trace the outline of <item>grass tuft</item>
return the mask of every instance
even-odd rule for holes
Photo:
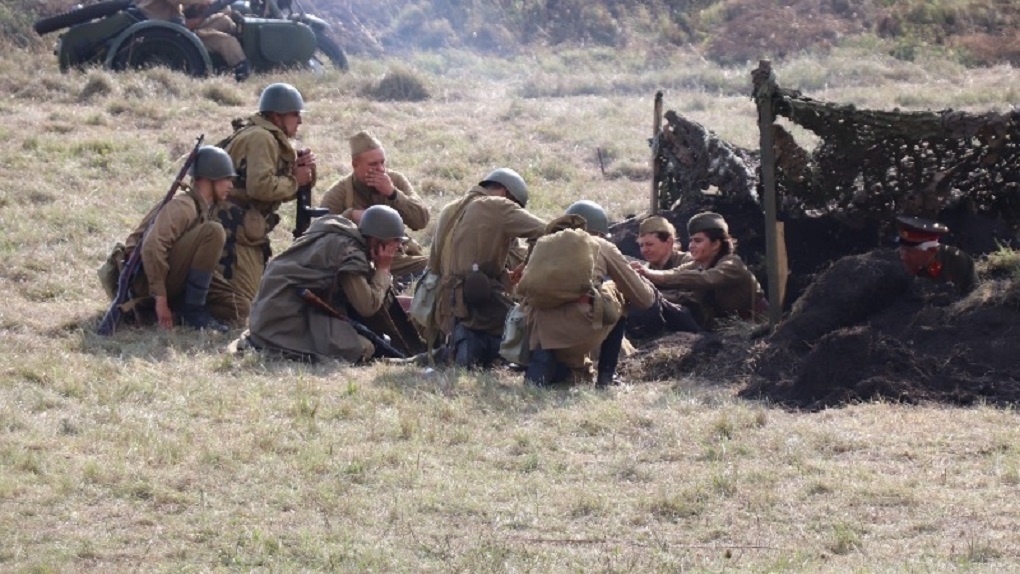
[[[415,70],[398,65],[391,68],[380,80],[365,87],[362,91],[362,96],[376,101],[389,102],[422,102],[431,99],[431,94],[426,79]]]

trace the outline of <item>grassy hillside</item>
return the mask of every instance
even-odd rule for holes
[[[348,52],[365,55],[447,48],[461,48],[502,55],[525,52],[541,46],[601,46],[619,49],[657,45],[665,50],[690,49],[719,64],[743,65],[761,58],[785,59],[804,53],[824,53],[836,47],[865,44],[874,50],[908,61],[929,53],[968,65],[1020,64],[1020,3],[1004,0],[787,0],[778,3],[770,0],[375,0],[304,0],[303,6],[332,20]],[[13,0],[0,7],[0,28],[4,38],[19,45],[41,45],[27,27],[37,16],[53,14],[73,4],[73,0]]]
[[[652,93],[665,88],[667,104],[744,147],[758,141],[747,67],[714,66],[692,49],[536,46],[527,53],[498,59],[455,49],[409,52],[398,58],[353,58],[351,73],[260,75],[241,85],[223,77],[199,81],[159,69],[115,75],[98,69],[61,75],[45,50],[8,43],[0,55],[0,229],[0,523],[0,571],[19,573],[84,572],[668,572],[1005,572],[1019,565],[1020,426],[1014,410],[868,404],[807,415],[733,398],[742,382],[697,374],[631,384],[604,392],[581,388],[540,391],[523,386],[520,375],[505,370],[483,375],[380,364],[358,369],[335,363],[313,366],[224,353],[230,336],[126,329],[107,340],[92,333],[106,302],[94,270],[164,191],[198,133],[213,141],[226,134],[230,119],[252,111],[260,88],[273,81],[293,82],[310,105],[299,139],[317,152],[324,185],[348,170],[347,135],[371,128],[388,146],[390,164],[414,181],[433,213],[498,164],[520,169],[531,185],[534,212],[548,218],[581,196],[604,203],[614,220],[645,206]],[[1020,76],[1010,67],[968,70],[959,63],[925,55],[910,63],[855,44],[815,57],[792,56],[776,68],[783,85],[802,87],[812,96],[870,107],[1004,109],[1016,101]],[[394,73],[419,79],[431,96],[422,102],[380,102],[378,80]],[[273,238],[277,250],[289,245],[293,211],[288,205]]]

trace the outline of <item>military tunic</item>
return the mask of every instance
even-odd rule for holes
[[[440,214],[429,258],[429,268],[442,275],[436,300],[436,317],[442,331],[447,334],[451,333],[456,319],[469,329],[497,336],[501,335],[511,303],[506,293],[510,286],[506,269],[508,255],[517,238],[535,239],[543,234],[546,223],[511,200],[502,197],[489,195],[484,187],[474,186],[465,197],[446,205]],[[463,299],[462,281],[474,263],[493,282],[492,302],[479,307],[468,308]],[[450,229],[449,247],[438,244],[447,233]],[[463,204],[463,209],[455,222],[454,217]]]
[[[918,276],[937,281],[946,281],[952,283],[960,294],[966,294],[973,290],[977,284],[978,280],[973,259],[964,252],[954,246],[939,244],[937,252],[935,262],[919,272]]]
[[[316,219],[305,233],[269,263],[252,307],[249,322],[249,338],[256,347],[315,358],[334,358],[352,362],[371,357],[374,345],[358,334],[351,325],[310,305],[297,294],[300,289],[309,289],[325,300],[332,302],[339,311],[350,308],[365,318],[380,312],[391,284],[391,274],[375,269],[370,262],[367,241],[352,222],[342,217],[331,215]]]
[[[692,261],[690,253],[674,249],[671,253],[670,257],[661,265],[656,265],[649,263],[648,268],[655,270],[663,270],[674,269]],[[664,299],[672,303],[681,304],[687,294],[683,290],[666,288],[660,286],[659,290]]]
[[[172,21],[173,20],[183,21],[183,8],[196,5],[203,5],[208,4],[208,0],[136,0],[135,5],[147,18],[151,19]]]
[[[363,210],[373,205],[387,205],[397,210],[407,228],[417,231],[423,229],[429,221],[429,212],[409,181],[401,173],[391,170],[385,170],[393,182],[394,190],[393,200],[385,198],[368,186],[356,179],[353,173],[341,178],[321,197],[320,206],[330,209],[330,213],[342,215],[350,219],[352,210]],[[397,277],[422,271],[427,266],[427,259],[421,246],[412,239],[404,244],[401,254],[395,257],[391,271]]]
[[[209,306],[212,313],[219,318],[232,321],[243,321],[247,316],[271,252],[268,234],[279,221],[278,209],[281,203],[295,199],[299,185],[292,171],[297,159],[296,151],[284,132],[261,115],[256,114],[247,119],[247,124],[237,131],[224,148],[232,158],[239,178],[228,199],[217,211],[217,216],[227,233],[227,240],[219,265],[219,274],[214,278],[209,295]]]
[[[183,293],[188,270],[213,271],[219,258],[225,239],[224,230],[218,222],[211,220],[210,207],[196,191],[189,190],[174,197],[156,214],[157,206],[152,209],[125,242],[126,251],[129,255],[136,248],[141,248],[142,280],[136,280],[134,293],[136,297],[153,296],[163,296],[171,300]],[[147,227],[149,230],[140,246],[138,244]]]
[[[700,312],[701,316],[699,321],[703,327],[709,328],[716,317],[735,315],[748,319],[753,318],[760,309],[760,302],[764,300],[764,294],[756,278],[737,255],[732,254],[721,257],[712,268],[703,269],[693,260],[674,269],[657,272],[661,279],[655,283],[662,286],[686,292],[685,305],[695,305]]]
[[[600,310],[590,296],[557,307],[540,309],[528,307],[527,312],[531,349],[555,350],[556,359],[574,370],[586,369],[590,362],[590,354],[598,349],[617,321],[607,322],[597,315]],[[611,296],[617,297],[617,304],[625,308],[628,304],[639,309],[647,309],[655,302],[655,295],[652,285],[633,270],[625,257],[614,244],[603,238],[591,236],[592,250],[596,253],[592,284],[599,286]],[[521,293],[525,299],[523,304],[527,305],[527,293]]]

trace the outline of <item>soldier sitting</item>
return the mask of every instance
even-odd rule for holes
[[[224,201],[231,189],[235,171],[230,157],[222,149],[212,146],[202,146],[191,168],[192,185],[184,194],[179,193],[157,212],[158,207],[149,212],[125,243],[125,254],[129,256],[133,249],[141,249],[141,268],[133,283],[133,294],[137,301],[148,296],[154,297],[156,318],[161,327],[171,329],[177,319],[187,326],[223,332],[229,329],[209,315],[206,305],[208,290],[225,241],[225,231],[212,212],[215,204]]]
[[[372,206],[365,211],[358,225],[343,217],[330,215],[316,219],[306,232],[268,264],[252,306],[248,330],[241,339],[255,349],[274,351],[289,357],[312,360],[331,358],[354,363],[372,358],[378,351],[371,341],[359,334],[350,323],[306,302],[299,293],[307,289],[340,313],[356,320],[364,320],[384,311],[392,280],[390,270],[395,255],[406,238],[404,223],[397,212],[388,206]],[[385,333],[394,337],[399,333]]]
[[[666,288],[656,288],[655,293],[655,303],[647,309],[632,309],[629,314],[627,324],[627,335],[635,339],[655,337],[664,331],[673,332],[696,332],[700,329],[691,312],[683,303],[687,298],[685,291]],[[640,223],[638,234],[638,241],[642,257],[646,260],[648,268],[654,270],[674,269],[692,260],[690,254],[682,250],[676,240],[676,231],[671,222],[662,216],[650,216]]]
[[[637,309],[648,309],[655,301],[654,289],[633,270],[617,247],[605,238],[610,226],[604,208],[593,202],[584,200],[573,203],[566,211],[566,215],[550,224],[552,233],[538,240],[516,289],[526,307],[531,350],[525,380],[538,386],[564,380],[572,373],[574,381],[590,381],[592,377],[592,354],[598,352],[596,385],[603,386],[613,384],[627,321],[625,310],[628,305]],[[580,264],[574,272],[573,263]]]
[[[949,232],[949,227],[932,220],[910,216],[897,216],[899,252],[901,261],[909,274],[938,282],[950,282],[960,294],[966,294],[973,290],[977,283],[977,278],[974,261],[970,256],[955,247],[940,244],[940,238]]]
[[[234,72],[235,78],[239,83],[250,76],[250,68],[247,58],[237,37],[237,26],[227,14],[220,13],[204,17],[204,13],[212,0],[136,0],[135,5],[144,16],[149,19],[169,21],[186,26],[196,34],[209,51],[220,56],[228,67]]]
[[[380,141],[367,131],[360,131],[349,139],[352,161],[352,172],[334,183],[321,199],[320,206],[329,209],[330,213],[342,215],[358,224],[365,209],[373,205],[388,205],[397,211],[409,229],[417,231],[423,229],[429,221],[429,212],[409,181],[402,173],[386,168],[386,153]],[[418,274],[426,268],[427,259],[421,247],[413,240],[409,240],[395,259],[392,271],[395,278]]]
[[[689,305],[700,326],[707,329],[713,328],[716,318],[735,316],[748,320],[757,319],[767,310],[767,302],[756,278],[735,252],[736,240],[730,236],[728,225],[720,214],[712,212],[703,212],[692,217],[688,223],[691,261],[673,269],[665,270],[648,269],[639,263],[632,263],[632,267],[658,287],[671,288],[686,292],[685,305]]]

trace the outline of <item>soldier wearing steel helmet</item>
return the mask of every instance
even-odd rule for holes
[[[406,238],[404,222],[392,207],[378,205],[367,208],[357,225],[342,216],[330,215],[315,219],[307,231],[268,264],[252,306],[248,331],[241,339],[256,349],[275,351],[291,357],[310,359],[332,358],[354,363],[372,358],[376,353],[375,346],[348,323],[306,303],[298,293],[307,288],[337,310],[353,318],[363,320],[381,312],[392,282],[391,269],[394,257]]]
[[[553,234],[569,228],[586,230],[590,252],[594,253],[590,289],[576,299],[552,306],[532,304],[542,297],[543,280],[529,281],[529,266],[534,264],[539,251],[537,247],[525,268],[523,277],[517,288],[517,294],[523,298],[530,335],[530,360],[524,377],[527,381],[538,386],[569,379],[579,383],[594,380],[597,386],[613,385],[627,322],[627,308],[646,309],[655,302],[654,288],[632,269],[624,255],[606,237],[609,233],[609,218],[603,207],[589,200],[580,200],[568,207],[564,216],[551,221],[547,230]],[[553,257],[574,257],[576,253],[552,253]]]
[[[177,322],[196,328],[225,332],[229,328],[211,317],[206,306],[208,290],[225,241],[223,226],[213,216],[212,211],[217,203],[224,201],[232,188],[235,172],[232,160],[222,149],[212,146],[203,146],[199,150],[190,172],[193,181],[190,186],[182,185],[186,193],[178,193],[161,209],[153,208],[125,242],[127,256],[135,248],[141,249],[141,269],[135,280],[133,292],[136,297],[151,296],[154,300],[157,323],[169,330]]]
[[[279,221],[278,209],[283,202],[295,200],[299,186],[314,185],[316,178],[315,154],[308,150],[296,150],[292,142],[301,124],[304,101],[299,91],[289,84],[277,83],[267,86],[261,93],[258,112],[236,123],[235,132],[221,144],[233,160],[238,176],[230,196],[216,213],[228,235],[219,266],[220,275],[216,277],[210,292],[211,306],[218,317],[241,323],[246,319],[271,251],[269,234]]]
[[[449,338],[451,357],[458,365],[466,367],[489,366],[498,355],[500,341],[507,313],[512,305],[509,295],[508,254],[518,238],[535,239],[543,234],[546,222],[527,211],[528,188],[523,178],[514,169],[498,168],[489,173],[462,198],[445,206],[439,216],[429,256],[429,269],[441,276],[437,295],[435,315],[440,332]]]

